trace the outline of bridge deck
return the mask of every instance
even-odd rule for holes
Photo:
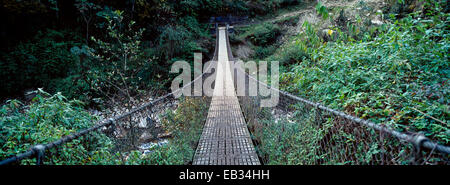
[[[224,28],[219,28],[219,41],[217,71],[216,75],[215,86],[212,99],[207,118],[193,161],[193,165],[259,165],[260,163],[253,144],[235,92],[228,58],[226,36]]]

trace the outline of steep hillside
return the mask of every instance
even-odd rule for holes
[[[303,8],[276,19],[270,19],[260,24],[239,28],[233,37],[235,53],[242,60],[256,60],[279,61],[281,66],[280,83],[283,89],[294,94],[365,119],[381,124],[385,124],[405,132],[419,132],[443,144],[448,144],[450,140],[449,111],[449,36],[449,12],[446,1],[408,1],[357,0],[353,1],[323,1],[310,7]],[[278,159],[276,148],[269,149],[265,146],[258,146],[266,149],[265,154],[270,159]],[[274,165],[287,161],[272,161]],[[267,147],[272,142],[266,141]]]

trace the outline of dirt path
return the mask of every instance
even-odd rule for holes
[[[283,19],[288,17],[292,17],[297,16],[304,13],[308,12],[314,9],[314,6],[310,6],[312,5],[309,6],[304,8],[305,9],[298,10],[291,12],[286,13],[278,16],[272,19],[269,19],[268,22],[272,22],[272,23]]]

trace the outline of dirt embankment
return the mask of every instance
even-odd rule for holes
[[[276,44],[281,45],[289,41],[292,37],[304,31],[302,25],[307,22],[318,27],[320,31],[316,34],[325,38],[329,30],[340,25],[353,24],[357,24],[358,20],[363,20],[375,26],[381,25],[384,21],[383,12],[390,9],[388,0],[366,0],[362,1],[358,0],[343,1],[329,0],[320,0],[320,3],[324,5],[327,9],[329,17],[325,19],[317,13],[316,8],[318,1],[311,1],[308,5],[300,7],[300,8],[294,11],[288,12],[267,20],[239,25],[239,27],[248,26],[267,23],[276,24],[281,28],[282,33],[277,40]],[[255,52],[247,40],[233,45],[233,54],[238,58],[245,60],[251,60],[252,56]],[[414,7],[420,7],[420,5],[416,5]]]

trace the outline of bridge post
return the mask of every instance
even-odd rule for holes
[[[315,110],[315,120],[317,124],[317,126],[321,127],[319,126],[321,126],[323,122],[322,115],[322,111],[319,107],[320,104],[318,103],[314,106]]]
[[[422,149],[421,151],[424,142],[428,140],[425,136],[421,134],[416,134],[418,135],[415,135],[412,141],[413,147],[413,155],[414,155],[413,159],[412,164],[417,165],[421,165],[422,160],[423,162]]]
[[[35,152],[36,158],[36,165],[41,165],[42,163],[42,161],[44,156],[45,150],[45,146],[41,144],[39,144],[35,146],[31,149]]]

